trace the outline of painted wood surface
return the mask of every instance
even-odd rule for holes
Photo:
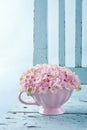
[[[47,4],[47,0],[34,0],[34,45],[33,60],[33,64],[35,65],[41,63],[47,63],[48,61],[48,53],[47,55],[48,51],[48,46],[47,41],[48,43],[47,32],[47,6],[48,8]]]
[[[47,32],[48,34],[47,28],[48,14],[47,3],[48,5],[47,0],[35,0],[34,3],[34,48],[33,59],[33,63],[34,65],[44,63],[48,63],[48,43]],[[75,3],[76,8],[75,11],[75,67],[71,68],[71,69],[77,73],[80,78],[82,84],[87,84],[87,67],[82,67],[82,0],[76,0]],[[59,65],[62,66],[66,66],[65,61],[65,55],[66,57],[65,50],[65,18],[65,0],[59,0],[59,8],[58,6],[59,12],[59,44]]]
[[[76,0],[76,15],[75,28],[75,66],[77,67],[81,67],[82,65],[82,0]]]
[[[82,67],[82,12],[83,0],[75,0],[76,4],[75,13],[75,67],[72,67],[71,70],[75,72],[79,77],[81,81],[82,84],[87,84],[87,67]]]
[[[65,64],[65,0],[59,0],[59,65],[64,66]]]
[[[78,75],[81,81],[81,84],[87,84],[87,67],[80,67],[76,68],[74,67],[69,68]]]
[[[16,107],[12,109],[14,110],[9,110],[7,114],[6,114],[1,118],[0,116],[0,130],[33,130],[58,130],[56,129],[63,130],[87,130],[87,93],[86,95],[87,90],[87,86],[83,86],[83,87],[82,91],[78,92],[74,91],[69,101],[61,107],[65,110],[65,113],[63,115],[53,116],[47,116],[39,114],[39,107],[37,106],[25,106],[20,103],[16,105],[14,106]]]

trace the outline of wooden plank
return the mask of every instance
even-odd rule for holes
[[[33,62],[34,66],[36,64],[44,63],[48,63],[48,55],[47,57],[48,46],[47,41],[48,43],[47,36],[47,0],[35,0],[34,3],[34,47],[33,58]]]
[[[75,26],[76,30],[75,33],[75,66],[77,67],[81,67],[82,65],[82,0],[76,0],[76,17]]]
[[[65,64],[65,0],[59,0],[59,64],[60,66],[64,66]]]
[[[35,115],[35,113],[31,114],[25,114],[25,116],[22,112],[21,114],[16,114],[16,117],[15,115],[13,120],[11,119],[6,119],[2,120],[0,127],[1,130],[28,130],[28,129],[33,130],[45,130],[43,129],[50,130],[58,130],[56,129],[63,130],[87,130],[87,115],[85,114],[86,115],[82,114],[84,115],[76,114],[67,114],[56,116],[47,116],[39,115],[39,113]],[[11,114],[6,115],[11,117],[13,115]]]
[[[82,84],[87,84],[87,67],[84,67],[80,68],[82,67],[78,68],[71,67],[70,69],[78,75],[80,79]]]
[[[44,49],[39,49],[37,48],[35,52],[34,50],[34,65],[39,64],[43,64],[48,62],[48,56],[47,58],[48,53],[47,55],[47,49],[42,48]]]

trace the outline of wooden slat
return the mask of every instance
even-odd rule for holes
[[[34,66],[35,64],[46,63],[48,62],[48,58],[47,54],[48,48],[47,41],[48,43],[47,38],[47,0],[35,0],[34,3],[34,47],[33,62]]]
[[[69,68],[78,75],[81,81],[81,84],[87,84],[87,67],[84,67],[80,68],[82,67],[77,68],[73,67],[74,68]]]
[[[59,65],[64,66],[65,64],[65,0],[59,0]]]
[[[76,30],[75,35],[75,66],[77,67],[81,67],[82,63],[82,0],[76,0],[76,19],[75,23],[76,21],[75,26]]]

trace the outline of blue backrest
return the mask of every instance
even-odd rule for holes
[[[33,59],[33,63],[34,65],[42,63],[48,63],[48,7],[48,1],[46,0],[34,0],[34,48]],[[83,84],[87,84],[87,67],[82,67],[82,0],[75,0],[76,3],[74,4],[76,5],[75,10],[75,67],[71,67],[70,69],[78,74],[81,80],[82,85]],[[59,51],[58,49],[59,55],[59,65],[63,66],[67,66],[65,64],[65,0],[59,0],[59,33]]]

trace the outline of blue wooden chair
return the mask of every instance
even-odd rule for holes
[[[47,24],[48,16],[48,8],[47,10],[48,5],[47,0],[35,0],[34,3],[34,10],[35,8],[34,15],[34,47],[33,62],[34,66],[35,64],[44,63],[48,63],[48,33],[47,28],[48,28]],[[82,0],[76,0],[76,10],[75,8],[76,13],[75,18],[76,16],[75,23],[75,67],[71,67],[70,69],[78,74],[81,80],[82,85],[83,84],[87,84],[87,67],[82,67]],[[59,51],[58,49],[59,55],[59,65],[63,66],[67,66],[65,64],[65,33],[65,0],[59,0],[59,41],[58,46],[59,44]]]

